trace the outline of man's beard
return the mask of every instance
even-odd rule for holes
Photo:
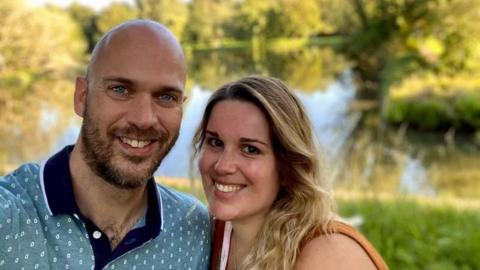
[[[178,131],[169,139],[168,131],[160,133],[154,129],[142,130],[135,126],[131,126],[121,129],[107,129],[106,141],[102,141],[101,133],[98,126],[89,114],[88,105],[87,104],[80,134],[83,145],[82,152],[86,163],[95,174],[107,182],[118,188],[125,189],[134,189],[146,184],[160,164],[163,159],[171,149],[175,143],[178,137]],[[149,167],[142,172],[138,170],[136,174],[129,173],[125,166],[115,165],[115,161],[120,159],[127,160],[131,163],[130,170],[137,164],[144,162],[146,158],[116,154],[115,156],[112,146],[118,134],[127,137],[145,139],[155,139],[159,145],[158,150],[152,154]]]

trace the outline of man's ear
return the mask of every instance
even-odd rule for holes
[[[74,101],[74,110],[77,115],[83,118],[86,106],[87,98],[87,89],[88,83],[86,79],[86,77],[77,77],[76,80],[75,84]]]

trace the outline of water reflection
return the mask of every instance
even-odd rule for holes
[[[400,192],[410,194],[416,194],[429,196],[433,196],[437,193],[432,186],[428,181],[427,173],[423,165],[421,160],[409,156],[405,156],[404,169],[401,176],[399,190]]]
[[[185,177],[189,174],[190,145],[194,130],[198,124],[206,102],[212,90],[225,83],[247,74],[258,73],[275,76],[284,80],[295,90],[306,107],[337,188],[369,190],[384,192],[403,192],[427,195],[444,194],[468,197],[480,197],[480,168],[478,164],[480,157],[480,147],[473,143],[473,139],[465,136],[449,136],[446,141],[442,134],[419,134],[403,129],[389,131],[381,141],[376,134],[376,126],[364,122],[362,113],[352,110],[350,104],[354,98],[355,88],[344,62],[329,49],[311,47],[287,53],[278,52],[266,52],[255,62],[250,50],[208,51],[189,53],[189,69],[188,102],[186,106],[179,139],[171,154],[164,161],[156,174],[164,176]],[[11,108],[0,113],[0,173],[4,173],[27,161],[42,160],[65,145],[74,143],[78,135],[80,119],[73,114],[73,79],[68,80],[44,81],[35,85],[35,94],[24,100],[18,100],[7,106],[0,103],[0,108]]]
[[[320,89],[325,89],[329,83],[336,79],[347,66],[343,58],[333,52],[332,48],[312,47],[308,47],[300,50],[285,52],[267,51],[261,53],[261,57],[254,60],[253,52],[249,49],[239,49],[204,51],[193,52],[190,56],[191,60],[189,63],[190,79],[195,84],[205,89],[214,89],[228,82],[249,74],[259,74],[268,75],[280,78],[293,88],[306,92],[316,91]]]
[[[64,113],[72,110],[72,106],[73,85],[70,81],[64,80],[58,80],[54,82],[46,80],[38,80],[29,92],[29,94],[21,98],[7,98],[5,103],[0,102],[0,139],[0,173],[4,173],[13,169],[21,163],[26,161],[37,160],[39,156],[48,153],[51,146],[72,119],[72,113]],[[14,91],[6,91],[2,94],[15,93]]]

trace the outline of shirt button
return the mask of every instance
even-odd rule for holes
[[[102,236],[101,232],[97,231],[94,231],[93,235],[94,239],[98,239]]]
[[[74,213],[73,215],[75,219],[76,218],[78,221],[79,219],[79,218],[78,214]]]

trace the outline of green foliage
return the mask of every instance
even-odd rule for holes
[[[235,34],[235,38],[244,39],[258,38],[258,36],[264,36],[264,34],[268,29],[266,28],[268,21],[272,8],[275,4],[275,1],[271,0],[260,1],[250,0],[246,0],[241,2],[237,8],[237,14],[233,20],[234,23],[230,26]]]
[[[246,0],[238,3],[238,12],[230,22],[231,24],[230,28],[234,29],[237,38],[243,39],[260,38],[264,39],[273,38],[291,38],[308,37],[313,36],[322,31],[326,28],[321,19],[321,10],[320,6],[315,0],[295,1],[297,0],[263,1]]]
[[[228,34],[226,33],[227,21],[230,20],[235,11],[233,7],[234,2],[231,0],[226,1],[210,0],[192,0],[189,6],[189,23],[185,31],[184,39],[190,42],[214,42],[217,40],[227,38]]]
[[[279,0],[274,7],[273,5],[269,13],[268,20],[266,26],[265,37],[269,38],[288,37],[286,38],[304,37],[308,37],[318,33],[323,30],[324,27],[320,18],[320,9],[315,0],[305,0],[301,1],[293,0]]]
[[[97,26],[100,36],[107,32],[108,30],[122,22],[133,19],[137,18],[138,14],[137,9],[125,3],[114,2],[102,10],[98,16],[97,22]]]
[[[181,38],[184,32],[188,17],[188,10],[186,5],[183,1],[173,0],[135,0],[136,5],[140,18],[146,18],[154,20],[159,22],[163,24],[171,30],[176,36],[176,37]]]
[[[96,41],[96,37],[98,37],[98,31],[96,23],[97,16],[94,10],[87,6],[75,2],[68,6],[66,10],[72,17],[81,27],[84,35],[85,40],[87,41],[88,45],[87,53],[92,51],[95,45]]]
[[[366,222],[359,229],[371,242],[381,254],[391,269],[407,269],[412,270],[437,269],[477,269],[480,264],[480,259],[477,255],[480,245],[480,215],[478,209],[462,209],[447,205],[431,205],[408,199],[387,200],[373,199],[363,199],[359,200],[339,200],[340,213],[346,217],[357,214],[361,214]]]
[[[82,37],[81,31],[77,24],[64,11],[51,7],[39,8],[34,10],[24,7],[21,1],[13,1],[1,0],[0,19],[0,85],[8,87],[17,87],[22,88],[27,87],[43,76],[62,77],[76,67],[83,57],[85,49],[85,43]],[[10,88],[5,91],[15,91]]]
[[[454,104],[455,109],[458,116],[458,121],[459,119],[461,125],[472,128],[476,130],[480,131],[480,91],[469,95],[463,94],[456,98]]]
[[[480,130],[480,92],[475,92],[471,93],[457,93],[456,95],[443,97],[432,95],[428,95],[398,98],[391,98],[386,109],[386,121],[395,125],[399,125],[403,123],[408,123],[411,127],[423,130],[447,130],[451,127],[462,130]]]
[[[398,82],[416,70],[423,69],[429,69],[445,73],[456,72],[469,69],[479,64],[478,49],[477,44],[480,38],[480,34],[472,28],[472,21],[477,21],[480,15],[477,11],[480,7],[480,1],[474,0],[408,0],[404,1],[392,0],[381,0],[370,1],[354,0],[350,9],[346,9],[342,18],[346,18],[343,22],[339,22],[337,30],[345,36],[344,43],[339,49],[353,64],[357,75],[362,84],[360,88],[367,90],[378,92],[379,96],[388,95],[388,90],[394,82]],[[385,76],[389,63],[397,63],[400,59],[411,61],[398,66],[393,80]],[[352,11],[355,16],[351,16]]]

